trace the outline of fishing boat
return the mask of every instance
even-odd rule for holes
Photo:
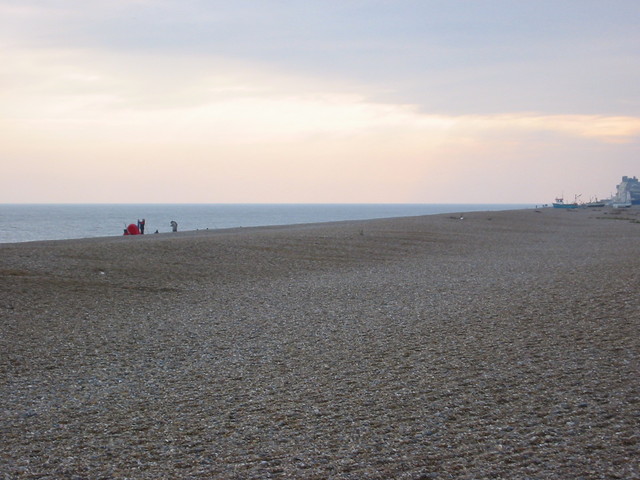
[[[594,208],[598,208],[605,207],[605,202],[597,199],[597,197],[594,199],[593,199],[586,203],[585,204],[586,207]]]
[[[611,205],[612,207],[617,209],[620,208],[629,208],[633,205],[632,204],[631,202],[613,202]]]
[[[578,208],[577,198],[576,196],[576,200],[572,203],[565,203],[563,198],[562,197],[554,199],[556,200],[552,203],[553,207],[554,208],[558,208],[569,209]]]

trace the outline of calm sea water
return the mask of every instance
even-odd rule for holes
[[[85,204],[0,204],[0,243],[4,243],[112,236],[121,236],[126,226],[144,217],[146,223],[145,234],[157,232],[171,232],[170,221],[176,220],[179,231],[241,227],[279,225],[411,216],[434,214],[530,208],[534,205],[496,204]]]

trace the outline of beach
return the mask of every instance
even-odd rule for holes
[[[528,478],[533,479],[640,479],[640,301],[640,209],[626,209],[526,210],[479,212],[291,226],[246,228],[0,245],[1,384],[0,397],[0,472],[3,479],[261,479],[265,478],[428,479]]]

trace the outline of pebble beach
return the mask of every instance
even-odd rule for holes
[[[640,471],[640,208],[626,209],[541,209],[467,213],[302,225],[185,232],[0,245],[0,478],[5,479],[570,479],[637,479]]]

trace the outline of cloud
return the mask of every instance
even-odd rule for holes
[[[309,201],[473,201],[470,191],[488,191],[480,201],[518,199],[524,188],[504,179],[518,177],[524,173],[544,184],[558,170],[557,163],[576,166],[587,157],[596,166],[599,158],[615,151],[622,158],[640,135],[640,118],[632,116],[559,114],[511,111],[482,115],[433,113],[413,103],[379,101],[372,86],[332,77],[293,73],[267,65],[208,55],[131,53],[65,48],[5,48],[0,66],[0,154],[8,163],[1,188],[9,202],[43,197],[53,201],[106,201],[117,192],[118,201]],[[143,178],[141,189],[129,189],[128,184]],[[17,187],[27,178],[34,191]],[[537,198],[532,190],[528,198]]]
[[[640,117],[622,116],[588,115],[548,115],[522,112],[524,113],[517,113],[477,116],[479,115],[453,117],[459,127],[463,130],[475,130],[479,135],[483,132],[496,131],[506,133],[548,132],[563,136],[588,138],[607,143],[630,142],[637,140],[640,135]]]
[[[402,138],[413,134],[422,136],[425,142],[455,141],[459,138],[505,134],[510,136],[539,132],[550,132],[557,135],[583,137],[605,142],[633,141],[640,133],[640,118],[629,116],[584,115],[549,115],[526,112],[513,112],[490,115],[448,115],[423,112],[418,105],[383,103],[367,98],[367,88],[357,85],[277,72],[257,66],[221,58],[196,56],[145,56],[144,62],[138,57],[72,50],[5,51],[3,63],[0,67],[2,92],[0,98],[4,120],[23,123],[36,132],[42,128],[71,132],[88,136],[156,137],[187,142],[208,143],[216,140],[227,142],[284,141],[301,140],[313,136],[397,135]]]
[[[294,75],[348,82],[377,91],[377,102],[418,105],[425,113],[457,114],[498,114],[513,111],[538,111],[543,113],[637,115],[639,105],[635,93],[640,75],[637,59],[639,2],[621,1],[613,9],[609,4],[572,0],[561,3],[543,0],[531,5],[525,2],[463,2],[442,2],[427,0],[329,2],[318,0],[302,2],[267,0],[260,2],[241,0],[230,2],[191,0],[48,1],[26,0],[15,2],[0,0],[0,44],[18,48],[84,49],[115,64],[124,61],[127,69],[142,70],[147,62],[160,63],[165,55],[176,65],[132,92],[141,102],[167,90],[181,76],[181,59],[201,58],[207,70],[214,61],[235,62]],[[175,89],[165,100],[185,101]],[[136,56],[139,64],[132,64],[125,59]]]

